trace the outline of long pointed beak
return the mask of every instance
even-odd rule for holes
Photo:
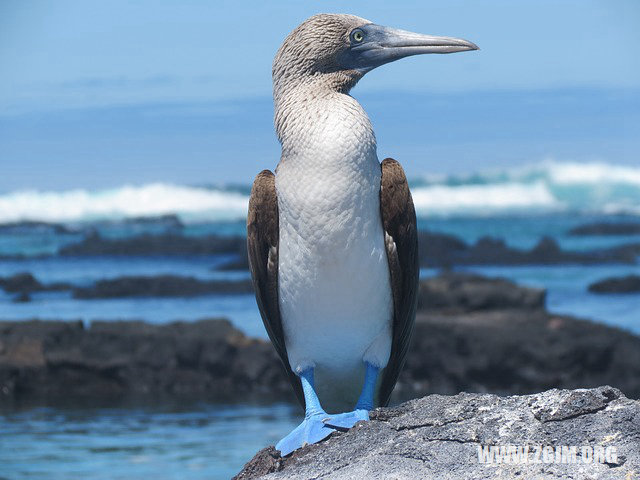
[[[480,48],[473,43],[460,38],[426,35],[395,29],[374,24],[369,24],[361,27],[363,34],[363,41],[358,44],[352,44],[351,49],[352,60],[357,64],[357,68],[367,71],[379,66],[408,56],[433,53],[451,53],[475,50]]]
[[[380,46],[384,49],[391,50],[402,57],[410,55],[433,53],[452,53],[479,49],[475,44],[463,39],[452,37],[436,36],[420,34],[386,27],[382,27],[384,34],[380,42]]]

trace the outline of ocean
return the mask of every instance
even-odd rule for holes
[[[68,479],[72,478],[123,479],[147,477],[174,479],[229,478],[261,447],[272,444],[299,422],[297,406],[286,404],[275,405],[194,403],[190,404],[126,405],[0,406],[0,478]],[[117,238],[173,233],[186,236],[221,235],[244,235],[244,222],[250,185],[216,186],[190,186],[159,183],[93,191],[13,191],[0,193],[0,278],[28,271],[42,283],[64,282],[85,287],[101,279],[130,275],[172,274],[207,279],[248,279],[248,272],[215,270],[218,266],[233,259],[233,254],[185,255],[56,255],[60,248],[80,242],[88,235]],[[543,236],[553,238],[563,250],[587,252],[640,242],[640,235],[570,235],[569,230],[584,223],[640,223],[640,167],[590,163],[559,163],[551,161],[525,167],[460,176],[415,178],[410,181],[421,230],[451,234],[471,244],[486,236],[503,239],[510,248],[532,249]],[[155,323],[225,316],[249,336],[266,338],[253,295],[243,294],[182,297],[141,297],[81,300],[73,298],[69,291],[34,292],[28,302],[16,302],[14,294],[0,290],[0,320],[22,320],[34,318],[90,321],[136,319]],[[640,274],[637,264],[557,265],[491,265],[455,267],[489,276],[505,277],[518,283],[547,289],[547,309],[617,326],[640,335],[640,295],[597,295],[587,292],[588,284],[606,277]],[[423,268],[422,277],[436,275],[435,269]]]

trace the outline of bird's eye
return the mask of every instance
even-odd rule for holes
[[[363,41],[364,37],[364,33],[361,29],[357,29],[352,32],[351,37],[353,42],[355,43],[359,43]]]

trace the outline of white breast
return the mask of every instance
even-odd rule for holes
[[[388,360],[391,340],[392,302],[389,274],[380,215],[379,195],[381,174],[374,137],[368,119],[357,102],[349,97],[344,108],[318,110],[321,114],[306,126],[298,144],[283,143],[283,157],[276,174],[276,187],[278,195],[280,235],[279,242],[279,300],[288,354],[292,368],[299,372],[309,367],[315,367],[316,388],[322,402],[331,405],[355,402],[363,381],[364,359],[383,368]]]

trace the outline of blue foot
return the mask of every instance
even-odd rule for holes
[[[276,449],[280,451],[282,457],[286,456],[297,449],[309,444],[317,443],[325,438],[336,430],[328,426],[323,421],[329,416],[323,412],[320,414],[316,414],[304,420],[304,421],[285,437],[276,444]]]
[[[349,430],[351,428],[359,421],[369,421],[369,412],[365,409],[357,409],[353,411],[335,415],[329,415],[329,418],[324,421],[325,425],[331,428],[343,431]]]

